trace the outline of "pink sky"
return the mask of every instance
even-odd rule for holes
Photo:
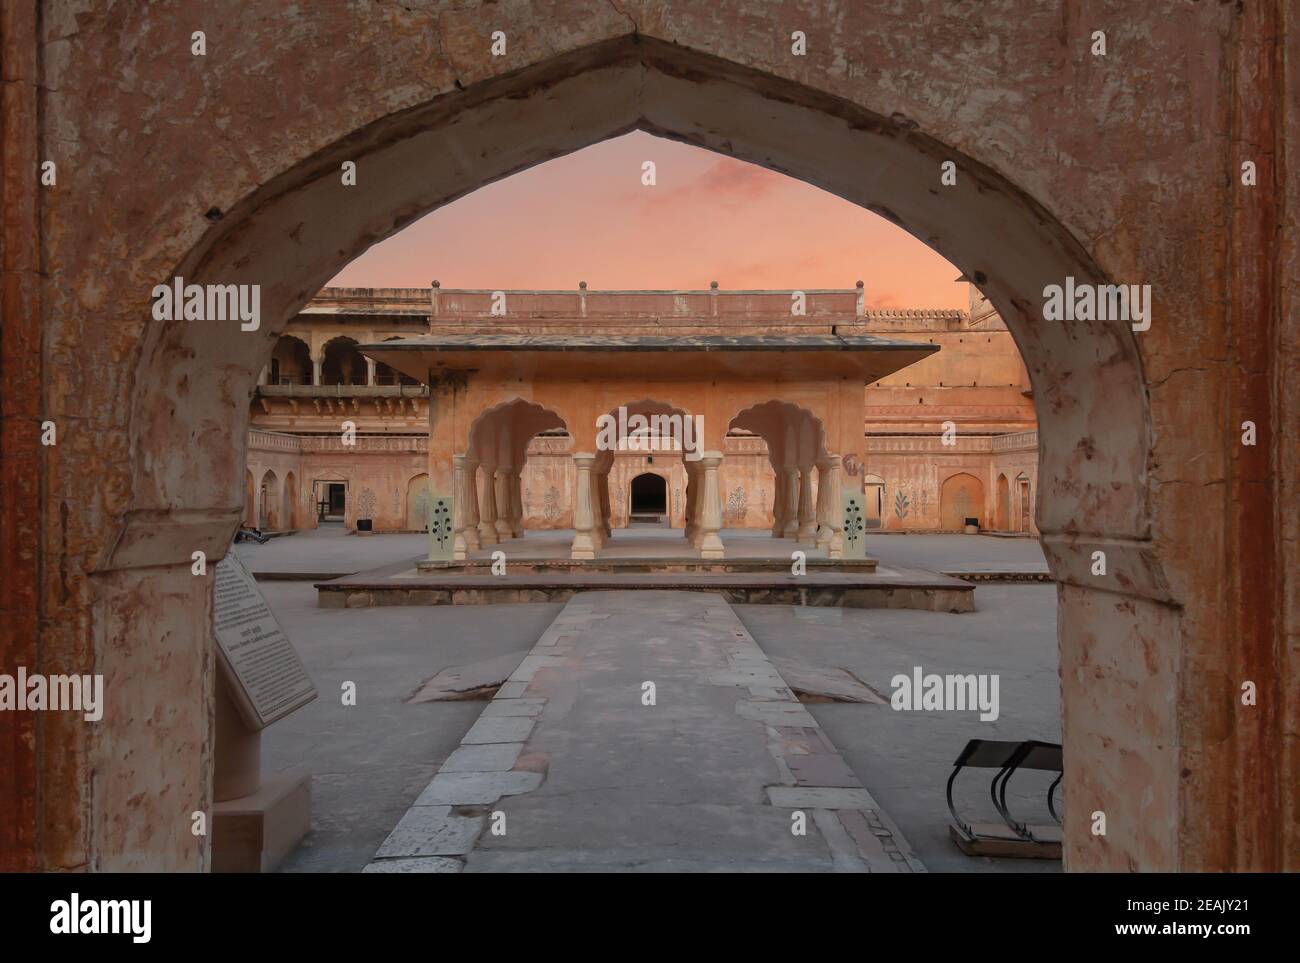
[[[335,286],[423,287],[436,278],[446,288],[575,288],[582,279],[593,289],[703,289],[716,279],[722,288],[849,288],[863,279],[869,307],[965,308],[967,285],[953,283],[960,271],[916,239],[876,215],[798,180],[704,150],[635,132],[549,162],[483,188],[427,216],[361,255],[330,282]],[[643,187],[640,174],[645,160],[656,164],[657,185]]]

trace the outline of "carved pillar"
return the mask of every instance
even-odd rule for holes
[[[376,361],[368,356],[366,360],[367,369],[366,384],[373,387],[376,383]]]
[[[588,475],[588,486],[591,509],[591,523],[590,532],[593,543],[597,551],[604,547],[606,539],[603,519],[601,513],[602,504],[599,493],[599,475],[594,460]]]
[[[783,521],[782,537],[794,538],[798,536],[799,517],[799,471],[797,467],[787,465],[782,469]]]
[[[800,543],[810,545],[815,543],[816,530],[816,519],[814,507],[813,486],[813,464],[801,465],[799,471],[800,482],[799,486],[797,538]]]
[[[699,546],[702,559],[721,559],[726,555],[719,533],[722,526],[722,511],[719,472],[719,468],[722,461],[722,453],[718,451],[706,452],[701,460],[704,484],[700,495],[700,537]]]
[[[485,547],[497,544],[499,540],[497,535],[496,524],[497,516],[493,466],[485,463],[483,467],[483,476],[479,530],[481,547]]]
[[[452,459],[453,469],[453,550],[452,557],[454,561],[464,561],[467,557],[467,540],[465,534],[467,513],[466,456],[457,453]]]
[[[829,500],[830,490],[830,479],[829,462],[823,461],[817,465],[818,487],[816,501],[816,539],[815,544],[818,549],[824,551],[829,551],[832,534],[830,523],[832,509]]]
[[[480,549],[478,479],[478,461],[466,455],[464,459],[464,506],[465,520],[464,537],[467,551]]]
[[[576,475],[574,488],[575,500],[573,511],[573,521],[575,533],[571,548],[571,559],[595,559],[598,545],[594,537],[594,514],[592,500],[593,491],[591,470],[595,459],[595,455],[584,453],[574,453],[573,458],[576,470]]]
[[[828,524],[831,531],[827,549],[829,557],[834,559],[843,558],[842,455],[829,455],[826,462],[827,472],[824,484],[826,488],[826,502],[828,509]]]
[[[685,469],[687,477],[685,493],[684,516],[684,538],[693,545],[696,545],[696,537],[699,527],[699,494],[702,485],[698,461],[685,461]]]
[[[786,513],[785,474],[784,467],[773,461],[774,479],[773,515],[774,519],[771,534],[773,538],[784,538],[785,531]]]
[[[510,516],[513,501],[510,490],[511,484],[511,469],[507,466],[498,466],[494,472],[495,490],[495,504],[497,515],[495,522],[495,528],[498,542],[508,540],[513,537]]]
[[[608,468],[598,476],[599,505],[602,530],[606,539],[612,538],[611,511],[611,503],[609,491],[609,481],[610,471]]]
[[[512,469],[510,486],[511,506],[510,518],[512,537],[517,538],[524,536],[524,525],[523,521],[524,513],[522,493],[522,468]]]

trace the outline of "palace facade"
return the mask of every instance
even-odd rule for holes
[[[1037,432],[1029,377],[1006,325],[971,285],[968,310],[866,309],[858,289],[804,291],[587,291],[499,291],[442,289],[323,289],[281,335],[253,397],[247,451],[245,523],[269,531],[368,521],[374,531],[425,531],[434,495],[461,490],[459,530],[472,525],[471,548],[537,528],[574,529],[580,475],[600,479],[588,496],[595,529],[647,524],[687,529],[699,545],[697,499],[710,485],[722,529],[763,529],[829,547],[827,519],[840,509],[819,485],[835,471],[844,490],[863,494],[865,528],[878,531],[964,531],[972,518],[979,530],[1035,534],[1033,504],[1037,489]],[[592,443],[598,417],[624,415],[701,418],[705,436],[694,458],[671,446],[640,444],[599,452]],[[434,423],[450,403],[463,405],[442,442],[431,422],[429,380],[435,385]],[[455,481],[469,467],[474,478]]]

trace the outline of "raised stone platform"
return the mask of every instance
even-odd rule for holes
[[[643,556],[639,557],[602,557],[592,560],[559,559],[518,557],[510,555],[507,562],[508,570],[514,574],[540,574],[596,572],[614,574],[660,573],[727,574],[751,574],[761,572],[789,573],[792,563],[790,559],[770,558],[742,558],[714,560],[685,557]],[[470,575],[491,575],[494,562],[476,557],[462,562],[417,560],[415,564],[417,571],[428,574],[455,573]],[[876,570],[879,561],[873,558],[831,560],[808,557],[804,564],[806,571],[870,573]]]
[[[317,584],[319,606],[340,608],[398,605],[455,605],[567,601],[579,592],[610,590],[667,590],[717,593],[730,603],[781,604],[867,608],[905,608],[956,613],[974,611],[974,584],[921,569],[878,568],[875,572],[840,572],[810,569],[807,575],[762,571],[746,573],[658,572],[625,572],[585,569],[544,573],[472,574],[445,568],[436,572],[418,571],[412,561]]]
[[[596,560],[572,560],[567,556],[573,532],[565,530],[531,531],[524,536],[471,552],[467,561],[448,563],[412,559],[316,584],[320,607],[565,602],[578,592],[597,590],[661,590],[717,592],[729,602],[877,608],[904,608],[963,613],[974,610],[974,585],[962,579],[915,567],[879,565],[876,559],[828,559],[823,551],[760,531],[724,530],[725,560],[706,560],[695,557],[679,530],[616,530]],[[803,574],[792,575],[792,553],[802,552]],[[506,574],[493,574],[493,554],[501,552]]]
[[[489,569],[495,555],[502,552],[512,571],[521,571],[530,566],[537,571],[559,571],[582,568],[593,562],[612,571],[700,571],[723,572],[788,571],[798,551],[808,568],[832,566],[851,571],[873,571],[878,561],[870,557],[863,559],[830,559],[825,551],[791,538],[774,538],[766,530],[724,529],[718,534],[725,550],[725,559],[707,561],[685,538],[682,529],[633,526],[614,530],[594,560],[571,560],[570,551],[575,534],[572,529],[527,530],[522,537],[508,539],[469,552],[466,561],[454,563],[419,561],[416,566],[422,570],[444,569],[450,564],[471,569],[477,566]]]

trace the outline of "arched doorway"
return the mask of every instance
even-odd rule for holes
[[[300,339],[291,335],[280,335],[272,354],[268,376],[269,383],[273,385],[311,385],[313,377],[313,367],[308,345]]]
[[[944,530],[957,531],[963,530],[969,519],[976,519],[975,524],[980,524],[984,513],[983,494],[983,486],[979,479],[967,473],[957,473],[946,479],[943,483],[940,494],[940,528]]]
[[[429,492],[429,477],[427,473],[421,473],[411,478],[407,485],[405,503],[405,521],[404,526],[407,530],[418,531],[426,531],[428,524]]]
[[[252,470],[248,469],[245,473],[245,493],[243,517],[243,526],[255,529],[258,523],[258,507],[257,484]]]
[[[673,494],[664,493],[664,509],[638,520],[675,527],[680,523],[685,539],[699,549],[705,536],[693,517],[704,488],[703,464],[696,450],[693,458],[685,446],[689,432],[691,445],[698,446],[703,439],[695,436],[695,415],[667,394],[623,402],[598,416],[599,431],[595,440],[596,454],[591,471],[594,484],[593,507],[605,539],[615,538],[614,531],[632,525],[632,480],[644,474],[657,475],[663,473],[672,480]],[[642,485],[656,484],[649,480]]]
[[[344,109],[322,105],[297,143],[324,145],[315,153],[251,151],[248,172],[204,171],[193,191],[140,225],[160,241],[134,273],[217,284],[278,278],[263,294],[266,324],[276,325],[362,247],[448,200],[511,172],[638,124],[791,173],[890,217],[940,250],[981,285],[1012,328],[1044,405],[1042,411],[1040,527],[1060,596],[1068,796],[1108,808],[1110,836],[1100,844],[1084,829],[1067,828],[1067,856],[1079,867],[1198,865],[1201,838],[1232,767],[1236,730],[1215,741],[1230,744],[1211,759],[1177,737],[1179,718],[1209,718],[1211,694],[1176,684],[1183,651],[1209,644],[1184,631],[1182,605],[1205,605],[1186,591],[1223,559],[1178,553],[1178,505],[1147,468],[1176,460],[1153,457],[1156,427],[1170,427],[1170,403],[1147,397],[1136,342],[1125,324],[1080,321],[1045,324],[1038,311],[1044,285],[1068,276],[1082,282],[1178,260],[1158,243],[1104,245],[1105,271],[1077,238],[1097,236],[1052,169],[1015,131],[971,128],[944,97],[903,98],[883,83],[876,92],[844,70],[829,79],[772,64],[770,35],[737,34],[726,47],[734,64],[691,49],[681,35],[659,39],[593,18],[574,30],[571,48],[534,63],[526,46],[459,92],[451,74],[433,79],[427,102],[391,81],[385,57],[376,56],[376,81]],[[87,589],[75,604],[113,628],[102,649],[109,678],[127,680],[155,650],[144,626],[188,619],[189,595],[162,590],[189,577],[187,558],[136,557],[139,530],[212,531],[210,557],[219,557],[238,497],[238,461],[229,457],[244,428],[244,391],[265,362],[266,338],[232,338],[210,326],[143,321],[137,346],[130,433],[130,503],[86,537],[103,545],[99,570],[123,573]],[[209,719],[205,710],[181,715],[148,734],[181,795],[202,798]],[[1082,687],[1080,666],[1122,665],[1138,638],[1151,657],[1153,701],[1145,720],[1161,739],[1105,729],[1105,707],[1124,703],[1132,681],[1100,668]],[[1154,826],[1109,760],[1121,754],[1151,779],[1154,794],[1177,814]],[[152,838],[175,865],[202,864],[202,845],[178,836]],[[337,170],[362,145],[368,190],[339,193]],[[1096,634],[1089,627],[1114,597],[1133,610],[1125,632]],[[196,643],[193,655],[171,662],[176,686],[201,678],[211,651]],[[965,68],[960,50],[928,60],[920,82],[947,81],[936,72]],[[1106,578],[1090,577],[1087,560],[1101,546],[1125,556]],[[952,191],[934,186],[940,158],[953,158],[963,177]],[[1241,840],[1269,819],[1250,811],[1228,822]],[[148,318],[145,292],[123,298],[120,317]],[[1109,175],[1119,201],[1142,204],[1121,171]],[[122,583],[148,581],[148,619]],[[466,151],[433,150],[454,123]],[[906,36],[907,25],[887,20],[872,36]],[[213,207],[221,225],[196,224],[191,212]],[[1154,335],[1147,349],[1170,371],[1168,351]],[[717,50],[715,35],[705,29],[690,42]],[[1228,843],[1208,859],[1213,866],[1232,862]],[[1201,761],[1183,780],[1181,760],[1188,752]],[[114,850],[101,865],[129,864],[131,857]],[[314,42],[344,46],[347,37],[326,33]],[[1197,609],[1189,625],[1211,625],[1210,613]],[[998,223],[1001,243],[988,244],[988,224]],[[56,298],[47,313],[73,317]],[[968,154],[948,149],[935,135],[963,145]],[[73,493],[72,471],[62,471],[60,484]],[[862,176],[862,157],[871,157],[873,177]],[[1017,170],[1019,186],[993,168]],[[1089,454],[1105,439],[1106,457]],[[378,118],[357,132],[357,118]],[[283,56],[303,54],[287,41]],[[471,149],[482,163],[463,164]]]
[[[842,541],[838,521],[841,509],[831,486],[822,482],[829,479],[831,470],[824,425],[811,411],[791,402],[773,399],[748,407],[730,420],[729,427],[750,431],[764,439],[774,476],[772,537],[793,538],[804,544],[815,544],[837,555],[841,550],[835,539]]]
[[[1005,474],[999,473],[997,480],[996,511],[995,528],[999,531],[1010,531],[1010,494],[1009,485]]]
[[[866,529],[878,529],[882,527],[884,515],[885,484],[883,478],[874,474],[866,474],[865,481],[864,521]]]
[[[339,336],[326,343],[323,351],[321,369],[321,385],[366,385],[368,378],[368,368],[366,360],[356,348],[358,342],[349,337]]]
[[[567,429],[564,420],[554,411],[517,397],[497,404],[479,414],[468,427],[464,440],[464,462],[458,477],[450,480],[444,491],[460,486],[454,494],[455,534],[454,556],[461,560],[470,551],[524,536],[529,509],[525,504],[523,479],[528,467],[528,445],[538,433]],[[553,500],[549,488],[543,496],[543,505],[549,506],[564,497],[557,491]],[[436,495],[439,489],[431,487],[431,494]],[[571,504],[571,492],[564,502]]]
[[[259,497],[258,528],[264,531],[278,529],[281,516],[281,496],[279,480],[273,471],[268,469],[263,475],[260,486]]]
[[[281,522],[285,529],[295,529],[299,527],[298,492],[298,484],[296,474],[290,470],[286,475],[284,483],[283,502],[281,513]]]
[[[645,522],[661,524],[668,511],[668,488],[667,481],[663,476],[649,472],[636,475],[629,484],[629,519],[630,523]]]
[[[1032,531],[1032,506],[1030,478],[1023,471],[1017,478],[1017,498],[1016,531],[1028,533]]]

